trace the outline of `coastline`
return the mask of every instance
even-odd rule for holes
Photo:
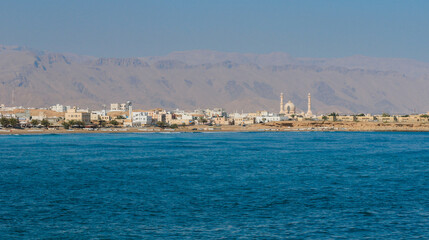
[[[219,132],[429,132],[429,123],[389,123],[367,122],[330,122],[306,121],[298,122],[285,121],[281,122],[273,122],[262,124],[257,124],[246,126],[236,126],[232,125],[220,126],[211,126],[201,125],[181,127],[175,129],[151,127],[131,128],[111,128],[89,129],[74,129],[70,130],[60,129],[0,129],[0,135],[6,135],[59,134],[74,134],[97,133],[180,133]]]

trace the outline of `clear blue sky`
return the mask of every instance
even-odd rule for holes
[[[274,52],[286,52],[298,57],[341,57],[360,54],[370,56],[412,58],[429,62],[429,1],[358,0],[354,1],[290,1],[248,0],[244,1],[220,0],[211,1],[207,0],[137,1],[53,0],[49,1],[39,0],[2,0],[0,4],[0,44],[28,46],[37,49],[58,52],[69,52],[86,55],[113,57],[164,55],[173,51],[200,49],[209,49],[218,51],[263,53]]]

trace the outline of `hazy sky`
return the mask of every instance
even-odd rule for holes
[[[429,62],[429,1],[358,0],[354,1],[290,1],[248,0],[244,1],[222,0],[211,1],[207,0],[137,1],[54,0],[50,1],[36,0],[2,0],[0,6],[0,44],[26,46],[38,49],[59,52],[70,52],[87,55],[110,57],[119,57],[164,55],[173,51],[200,49],[209,49],[218,51],[264,53],[275,52],[286,52],[298,57],[340,57],[360,54],[370,56],[412,58]]]

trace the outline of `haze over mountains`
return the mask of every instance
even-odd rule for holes
[[[158,107],[170,109],[178,108],[191,110],[196,108],[223,107],[229,111],[246,111],[267,110],[279,112],[279,92],[285,92],[285,99],[293,101],[299,110],[306,111],[307,93],[312,93],[313,113],[339,112],[344,113],[358,113],[362,112],[379,113],[383,112],[398,113],[425,112],[429,111],[429,63],[406,59],[377,58],[361,56],[331,59],[313,58],[295,58],[285,53],[255,54],[228,53],[205,50],[174,52],[166,56],[127,58],[100,58],[68,54],[43,52],[20,47],[0,45],[0,104],[44,107],[56,104],[75,105],[82,107],[101,108],[102,104],[131,100],[136,108],[148,109]]]

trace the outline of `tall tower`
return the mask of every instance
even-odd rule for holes
[[[133,115],[132,117],[132,105],[131,101],[127,101],[127,103],[129,110],[129,120],[130,118],[132,122]]]
[[[308,110],[306,115],[308,116],[312,116],[313,115],[311,109],[311,95],[312,94],[308,93]]]
[[[280,95],[280,113],[284,113],[284,97],[282,92]]]

